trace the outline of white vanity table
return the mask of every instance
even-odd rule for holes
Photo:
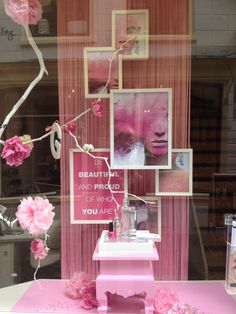
[[[22,242],[30,242],[33,238],[32,236],[24,232],[25,233],[14,235],[9,235],[5,234],[4,236],[0,236],[0,265],[1,263],[0,272],[0,288],[12,285],[18,282],[17,278],[20,270],[19,268],[20,266],[21,256],[25,253],[23,253],[20,245],[16,245]]]

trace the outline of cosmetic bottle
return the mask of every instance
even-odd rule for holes
[[[114,235],[113,226],[113,222],[109,222],[108,237],[109,239],[113,239]]]
[[[113,228],[114,238],[119,238],[121,235],[121,222],[119,216],[119,215],[116,211],[113,223]]]
[[[130,236],[132,237],[136,237],[136,211],[135,207],[129,207],[130,213]]]
[[[122,217],[121,218],[121,237],[122,237],[126,238],[130,236],[131,221],[130,216],[130,210],[128,204],[128,199],[126,198],[124,198],[123,202],[123,206],[121,208]]]

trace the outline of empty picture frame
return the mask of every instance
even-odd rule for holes
[[[171,163],[172,119],[172,89],[168,88],[160,89],[134,89],[112,90],[110,100],[110,129],[111,167],[115,169],[171,169]]]
[[[192,194],[192,149],[172,149],[172,169],[166,170],[162,170],[156,171],[155,190],[155,194],[158,196],[191,196]]]
[[[115,50],[111,47],[85,47],[84,50],[84,72],[85,94],[85,98],[109,98],[110,89],[118,89],[120,84],[119,79],[119,69],[122,69],[120,56],[119,54],[115,54]],[[110,62],[111,58],[114,61]]]
[[[121,54],[123,59],[142,59],[148,58],[149,50],[149,14],[148,10],[112,10],[112,47],[116,49],[120,48],[121,45],[124,44],[122,48]]]

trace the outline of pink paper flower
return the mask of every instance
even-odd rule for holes
[[[154,304],[155,314],[164,314],[168,313],[169,309],[170,311],[174,305],[174,304],[178,303],[178,299],[177,295],[168,289],[166,288],[160,288],[156,290],[155,295],[155,299]]]
[[[41,3],[37,0],[4,0],[5,10],[8,16],[15,22],[21,25],[32,24],[37,24],[38,22],[42,17],[42,8]]]
[[[6,159],[6,163],[11,166],[16,165],[14,166],[18,166],[22,164],[24,159],[28,158],[29,157],[32,150],[32,145],[23,143],[21,138],[17,136],[15,136],[5,141],[1,156],[2,156],[2,158]]]
[[[36,197],[34,200],[31,196],[23,199],[18,207],[18,211],[16,212],[16,216],[19,222],[22,229],[27,230],[31,234],[36,236],[47,232],[49,228],[52,224],[55,213],[52,211],[54,208],[50,202],[46,199],[40,197]]]
[[[72,123],[67,124],[64,129],[65,134],[66,133],[70,133],[68,132],[74,133],[76,128],[76,123],[72,122]]]
[[[93,113],[96,117],[103,117],[103,108],[102,101],[100,100],[94,100],[96,101],[92,102],[91,107],[91,109]]]
[[[96,298],[96,283],[93,281],[91,281],[88,285],[87,287],[82,287],[80,290],[81,297],[80,306],[83,308],[88,310],[98,306],[98,302]]]
[[[31,251],[34,255],[35,260],[36,259],[40,259],[41,260],[45,258],[48,254],[49,248],[44,245],[44,241],[41,239],[34,239],[31,243]]]
[[[98,302],[96,298],[96,286],[95,282],[91,280],[91,276],[85,272],[81,272],[79,273],[74,273],[72,277],[66,287],[65,293],[69,296],[74,299],[79,299],[80,301],[80,305],[82,308],[89,309],[93,308],[98,306]]]

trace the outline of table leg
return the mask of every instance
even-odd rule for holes
[[[99,305],[97,311],[98,309],[98,313],[104,314],[107,313],[107,297],[106,299],[102,299],[98,300]]]

